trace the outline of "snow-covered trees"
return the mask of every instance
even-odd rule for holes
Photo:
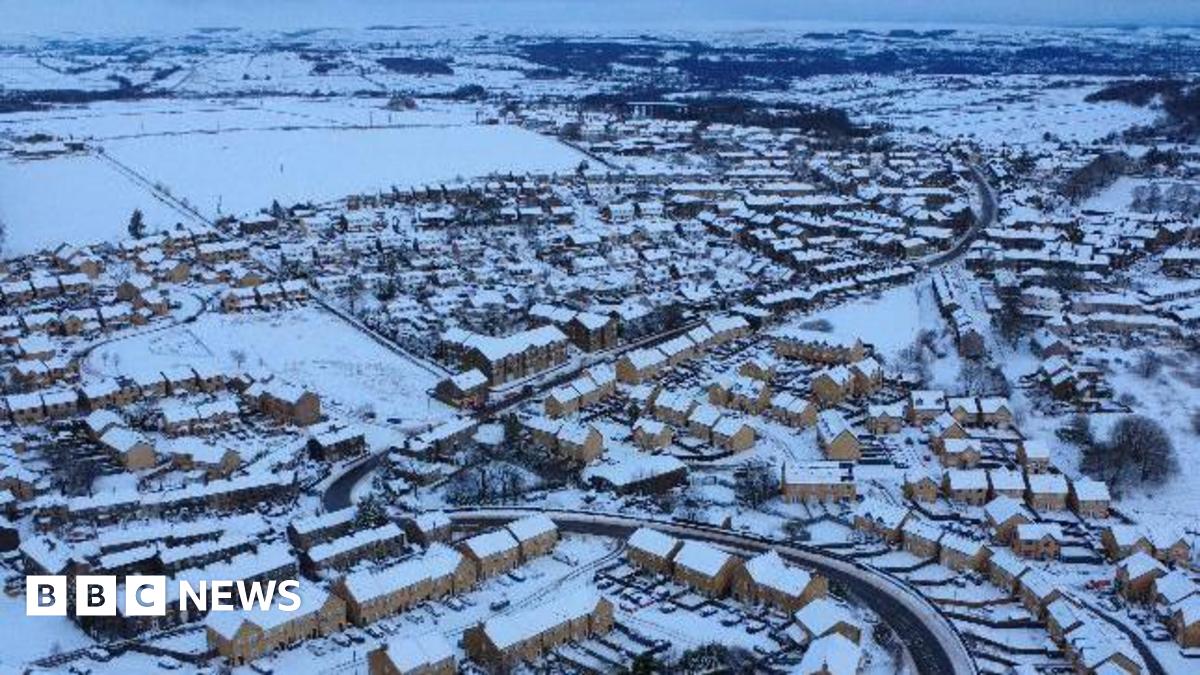
[[[1118,420],[1111,430],[1108,439],[1103,442],[1093,442],[1084,446],[1081,465],[1085,473],[1103,479],[1115,488],[1124,485],[1156,485],[1162,483],[1177,471],[1177,462],[1172,441],[1166,431],[1158,422],[1142,415],[1129,415]]]

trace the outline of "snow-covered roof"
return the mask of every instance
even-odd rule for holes
[[[628,547],[648,553],[661,558],[668,558],[678,544],[679,540],[653,529],[642,527],[629,536],[627,543]]]
[[[676,565],[695,572],[707,577],[715,577],[728,562],[733,559],[731,555],[702,542],[688,541],[679,549],[674,560]]]

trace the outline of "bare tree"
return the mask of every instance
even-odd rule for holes
[[[779,494],[780,486],[780,478],[776,469],[769,463],[763,460],[750,460],[745,463],[735,479],[735,491],[741,501],[751,507],[757,507]]]
[[[1089,474],[1099,476],[1114,486],[1125,484],[1159,485],[1179,470],[1173,444],[1165,429],[1156,421],[1142,415],[1130,415],[1119,419],[1112,429],[1106,443],[1095,443],[1089,448],[1084,448],[1082,467]]]

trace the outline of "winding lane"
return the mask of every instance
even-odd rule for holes
[[[950,621],[935,606],[897,578],[843,556],[814,548],[741,532],[734,532],[701,524],[627,515],[529,507],[478,507],[448,510],[448,515],[457,526],[493,526],[535,513],[547,514],[562,531],[624,538],[640,527],[650,527],[673,536],[710,543],[747,556],[752,556],[772,548],[784,558],[816,571],[845,588],[889,625],[909,651],[921,675],[978,675],[977,665],[961,637]]]

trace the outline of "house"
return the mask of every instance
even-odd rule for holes
[[[280,424],[289,424],[297,426],[309,426],[319,421],[321,414],[321,405],[319,397],[313,392],[275,380],[262,385],[259,394],[259,407],[260,411]]]
[[[319,461],[334,462],[366,454],[366,443],[364,431],[356,425],[349,425],[344,423],[329,421],[310,428],[307,448],[311,456]]]
[[[1059,558],[1062,546],[1063,536],[1061,526],[1056,523],[1028,523],[1017,523],[1012,543],[1012,550],[1021,557],[1042,560],[1053,560]]]
[[[157,463],[157,456],[154,448],[146,438],[140,434],[122,426],[113,426],[99,438],[100,444],[106,449],[129,471],[136,471],[151,468]]]
[[[990,550],[983,542],[956,534],[951,533],[945,535],[940,541],[939,563],[949,568],[960,571],[971,570],[983,572],[986,568],[987,561],[991,554]]]
[[[933,523],[913,518],[909,518],[902,527],[903,549],[918,557],[925,558],[938,558],[940,551],[940,543],[945,533],[939,526]]]
[[[983,397],[979,399],[980,422],[985,425],[1007,428],[1012,426],[1012,413],[1007,399],[1000,397]]]
[[[174,467],[183,471],[198,470],[204,472],[207,479],[227,478],[241,466],[242,460],[240,454],[232,448],[193,437],[170,439],[162,449],[170,458]]]
[[[993,499],[1000,497],[1007,497],[1024,502],[1026,487],[1025,476],[1020,471],[1006,468],[994,468],[987,471],[989,486],[989,497]]]
[[[772,397],[769,408],[769,414],[788,426],[796,428],[805,428],[816,423],[818,408],[814,402],[807,398],[788,392],[784,392]]]
[[[1187,537],[1173,526],[1160,524],[1148,530],[1147,534],[1154,549],[1154,556],[1159,560],[1165,563],[1180,565],[1189,565],[1191,557],[1191,545]]]
[[[618,321],[616,317],[588,312],[578,312],[563,327],[570,341],[581,349],[588,352],[604,350],[616,346],[618,335]]]
[[[897,543],[901,540],[902,534],[901,527],[911,512],[907,508],[877,499],[869,498],[859,503],[855,510],[853,525],[856,530],[869,533],[879,537],[891,544]]]
[[[848,368],[842,365],[837,365],[822,370],[813,375],[810,385],[813,396],[822,406],[834,406],[846,399],[852,393],[854,382],[854,376]]]
[[[930,503],[936,501],[940,490],[939,484],[933,477],[922,471],[915,471],[911,470],[906,472],[904,476],[903,491],[906,498],[919,502]]]
[[[690,414],[697,404],[690,395],[681,391],[663,391],[655,398],[653,406],[654,415],[660,420],[671,424],[680,425],[685,424]]]
[[[1180,647],[1187,649],[1200,647],[1200,596],[1192,595],[1172,607],[1169,623],[1172,634]]]
[[[946,412],[946,397],[944,392],[936,390],[914,390],[910,392],[907,411],[909,422],[919,426],[923,426]]]
[[[1174,605],[1187,598],[1200,593],[1200,585],[1186,572],[1180,569],[1175,569],[1156,579],[1153,584],[1153,596],[1155,602],[1168,607]]]
[[[405,547],[405,533],[394,523],[389,522],[374,528],[358,530],[344,536],[314,545],[304,553],[303,560],[306,571],[312,574],[330,570],[342,570],[352,567],[362,560],[386,558],[398,555]]]
[[[942,413],[933,419],[928,429],[931,441],[931,447],[938,453],[943,452],[945,441],[951,439],[968,439],[968,434],[958,420],[949,413]]]
[[[457,671],[453,648],[441,635],[434,633],[408,638],[394,638],[381,643],[379,647],[367,653],[367,675],[454,675]]]
[[[735,568],[731,587],[733,596],[744,603],[768,605],[787,613],[794,612],[816,598],[826,597],[827,583],[824,578],[786,564],[776,551],[770,550],[749,560],[743,565]]]
[[[670,445],[673,437],[673,432],[671,428],[659,421],[647,418],[641,418],[634,424],[632,433],[634,442],[641,450],[651,451],[660,450]]]
[[[1106,482],[1084,477],[1071,482],[1068,502],[1070,506],[1079,516],[1099,519],[1108,518],[1111,496]]]
[[[868,396],[879,390],[883,383],[883,369],[879,362],[873,357],[868,357],[861,360],[851,363],[849,368],[853,376],[853,381],[851,389],[851,395],[857,397]]]
[[[300,597],[300,608],[288,613],[276,606],[266,610],[213,611],[208,614],[205,623],[208,646],[232,666],[239,666],[311,638],[324,636],[342,630],[346,624],[346,604],[340,597],[326,592],[315,584],[301,584],[297,593]]]
[[[1028,473],[1043,473],[1049,469],[1050,461],[1050,448],[1042,442],[1030,440],[1023,440],[1018,444],[1017,458]]]
[[[1115,578],[1115,586],[1117,591],[1128,600],[1136,602],[1151,602],[1154,598],[1154,584],[1155,580],[1166,575],[1168,571],[1166,567],[1152,556],[1141,551],[1138,551],[1118,562]]]
[[[578,413],[581,403],[581,398],[577,389],[569,383],[568,384],[554,388],[547,396],[544,402],[544,413],[551,418],[558,418]]]
[[[889,404],[872,404],[868,406],[865,427],[871,434],[880,435],[898,433],[903,427],[905,423],[905,406],[901,401]]]
[[[728,589],[735,570],[743,564],[739,558],[701,542],[687,541],[678,550],[673,560],[673,576],[675,580],[711,597],[722,597]]]
[[[755,443],[755,430],[748,421],[740,417],[732,415],[727,415],[720,418],[712,429],[711,441],[714,445],[722,448],[728,452],[735,453],[750,449]]]
[[[683,545],[681,541],[670,536],[649,528],[641,527],[629,536],[626,547],[626,555],[630,562],[636,566],[656,574],[667,575],[671,573],[673,559],[679,548]]]
[[[942,442],[941,463],[945,466],[951,468],[969,468],[975,466],[982,457],[982,446],[978,440],[964,438],[947,438]]]
[[[861,639],[861,628],[848,609],[843,605],[831,599],[823,597],[814,599],[792,614],[793,618],[807,645],[819,639],[831,635],[839,635],[857,645]]]
[[[791,672],[795,675],[858,675],[862,667],[863,648],[840,633],[833,633],[814,640],[808,645],[800,662]]]
[[[819,461],[799,464],[785,464],[782,470],[781,487],[781,498],[788,502],[814,501],[820,502],[850,501],[856,498],[857,491],[852,469],[834,461]]]
[[[486,376],[478,369],[471,369],[459,373],[453,376],[442,379],[435,388],[434,393],[436,398],[453,406],[465,409],[478,407],[486,401],[488,380]]]
[[[714,406],[706,404],[701,404],[694,407],[687,421],[688,434],[708,442],[712,442],[712,431],[722,416],[722,412]]]
[[[1061,585],[1041,571],[1032,568],[1022,574],[1017,581],[1018,589],[1017,595],[1024,607],[1036,616],[1040,617],[1044,615],[1048,606],[1056,600],[1062,597]]]
[[[1155,551],[1154,545],[1146,532],[1138,526],[1122,524],[1115,524],[1107,527],[1101,533],[1101,542],[1109,558],[1115,561],[1123,559],[1138,551],[1153,555]]]
[[[571,422],[562,425],[555,437],[558,455],[568,460],[581,464],[586,464],[600,457],[604,450],[604,438],[594,427]]]
[[[667,365],[667,355],[655,348],[643,348],[629,351],[622,355],[616,363],[616,369],[617,379],[621,382],[631,384],[637,384],[654,377]]]
[[[475,566],[459,552],[442,544],[433,544],[422,554],[410,557],[382,568],[357,571],[340,578],[333,583],[332,591],[346,601],[348,620],[357,625],[365,625],[408,609],[426,600],[463,592],[473,586],[477,579]]]
[[[1023,502],[1006,495],[1000,495],[995,497],[984,506],[985,518],[997,541],[1005,544],[1011,542],[1016,529],[1020,524],[1033,522],[1033,516],[1026,508]]]
[[[1052,639],[1059,645],[1064,645],[1068,634],[1083,624],[1083,619],[1074,604],[1064,598],[1059,598],[1048,605],[1046,609],[1046,625]]]
[[[508,571],[520,565],[520,544],[507,530],[501,529],[479,534],[458,543],[457,547],[462,553],[475,567],[475,578],[485,579]]]
[[[526,563],[537,557],[548,554],[553,550],[559,539],[559,532],[553,521],[545,515],[539,514],[511,522],[504,527],[516,539],[521,562]]]
[[[955,501],[977,506],[981,506],[987,502],[988,488],[987,472],[982,469],[949,469],[943,474],[943,489],[948,499]]]
[[[961,425],[978,424],[979,416],[979,406],[978,399],[971,397],[948,397],[947,404],[948,413]]]
[[[1026,475],[1027,485],[1026,500],[1030,507],[1036,511],[1057,510],[1065,510],[1067,506],[1067,499],[1069,492],[1068,484],[1066,478],[1060,474],[1043,473]]]
[[[508,615],[499,615],[466,630],[463,636],[463,644],[468,655],[473,661],[492,673],[509,672],[519,664],[535,661],[547,652],[565,643],[579,641],[607,634],[613,627],[613,607],[609,601],[593,591],[583,591],[557,598],[552,603]]]
[[[450,518],[443,511],[427,511],[405,519],[403,525],[406,535],[409,539],[427,547],[439,542],[444,543],[450,540],[452,525]]]
[[[840,338],[828,333],[799,329],[786,329],[778,332],[774,345],[776,354],[783,357],[800,359],[811,362],[833,364],[848,364],[862,360],[866,354],[865,348],[861,340]]]
[[[993,551],[988,563],[988,577],[993,585],[1010,595],[1018,593],[1020,579],[1030,568],[1029,564],[1007,549],[998,548]]]
[[[289,541],[300,550],[306,550],[315,545],[341,537],[347,534],[354,528],[357,515],[357,507],[348,507],[311,517],[295,520],[289,523],[287,530]]]
[[[857,461],[861,456],[861,443],[857,435],[841,413],[835,410],[825,410],[818,415],[817,424],[818,441],[826,457],[831,460],[842,461]]]

